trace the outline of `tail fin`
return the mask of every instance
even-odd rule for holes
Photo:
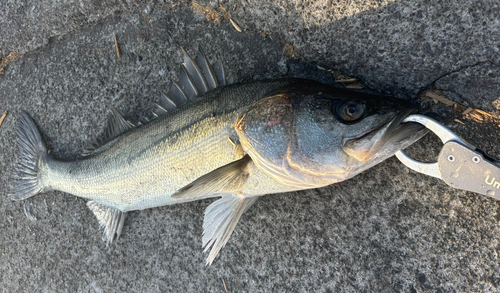
[[[19,118],[17,130],[19,155],[15,173],[13,177],[14,181],[8,194],[12,200],[23,200],[33,196],[43,190],[43,186],[40,184],[39,173],[39,168],[41,161],[46,159],[47,151],[39,132],[33,120],[27,113],[23,111]]]

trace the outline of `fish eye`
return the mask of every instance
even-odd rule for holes
[[[342,104],[336,108],[337,115],[346,122],[353,122],[365,116],[366,106],[363,104],[351,101]]]

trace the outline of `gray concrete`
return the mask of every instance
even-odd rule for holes
[[[438,180],[410,171],[393,158],[351,180],[321,189],[263,197],[244,215],[227,245],[211,267],[205,267],[201,244],[203,212],[210,200],[129,213],[121,240],[109,248],[101,241],[97,223],[83,200],[58,192],[45,193],[32,198],[39,220],[31,222],[24,216],[21,203],[11,202],[5,195],[16,154],[15,127],[18,113],[25,109],[35,118],[48,146],[56,156],[70,158],[79,154],[104,128],[108,103],[114,105],[131,120],[147,117],[153,103],[176,75],[181,59],[180,46],[193,53],[200,44],[209,56],[222,58],[239,81],[282,76],[303,76],[331,82],[330,76],[314,70],[316,64],[358,77],[372,91],[415,99],[421,90],[435,87],[443,89],[450,98],[487,110],[495,110],[491,102],[500,97],[500,14],[498,1],[406,1],[342,1],[336,7],[329,1],[237,1],[221,3],[244,30],[241,34],[225,19],[218,25],[193,11],[188,1],[175,6],[149,1],[49,1],[53,4],[0,2],[0,57],[16,50],[23,54],[0,75],[0,111],[8,110],[9,114],[0,129],[0,269],[0,287],[2,292],[224,292],[223,279],[231,292],[462,292],[469,291],[496,292],[500,289],[499,241],[500,203],[480,195],[454,190]],[[464,125],[453,122],[456,112],[444,106],[435,106],[444,122],[467,140],[500,158],[499,129],[495,124],[479,124],[469,121]],[[440,149],[436,138],[428,137],[411,148],[415,157],[430,159]],[[294,61],[281,52],[285,43],[293,44],[301,59]],[[116,57],[113,34],[117,34],[122,54],[121,60]],[[219,6],[218,1],[199,1],[203,5]]]

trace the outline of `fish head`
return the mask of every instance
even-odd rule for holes
[[[425,127],[415,123],[402,123],[403,119],[416,111],[417,107],[407,101],[390,97],[378,96],[332,88],[325,86],[316,86],[298,93],[283,92],[271,95],[256,102],[242,113],[237,119],[234,125],[243,149],[252,159],[257,166],[282,184],[304,189],[324,186],[348,179],[388,158],[398,151],[412,144],[426,133]]]

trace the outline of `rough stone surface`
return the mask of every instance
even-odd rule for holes
[[[12,202],[5,196],[16,155],[15,125],[21,109],[29,112],[35,119],[49,148],[58,157],[71,158],[78,154],[103,131],[110,103],[132,120],[147,117],[155,102],[177,73],[181,58],[180,46],[193,53],[200,44],[211,58],[221,57],[238,80],[262,79],[281,76],[303,76],[331,82],[331,76],[314,69],[316,64],[357,77],[372,91],[415,99],[422,89],[439,87],[452,99],[487,110],[494,110],[491,102],[500,97],[500,17],[498,1],[308,1],[223,1],[222,5],[244,31],[240,33],[223,17],[219,25],[194,12],[190,2],[116,1],[60,1],[43,3],[10,1],[0,3],[0,56],[16,51],[24,54],[9,65],[0,77],[0,112],[10,112],[0,128],[0,287],[3,292],[224,292],[224,281],[230,292],[465,292],[469,291],[496,292],[500,290],[499,239],[500,202],[483,196],[452,189],[440,181],[408,170],[394,158],[348,181],[321,189],[263,197],[244,215],[227,245],[211,267],[205,267],[201,243],[203,212],[210,200],[129,213],[122,238],[108,249],[101,240],[96,221],[83,200],[60,192],[50,192],[33,197],[38,221],[29,221],[23,213],[22,203]],[[439,104],[434,107],[451,129],[494,156],[500,157],[499,130],[495,124],[479,124],[465,120],[465,125],[453,122],[456,112]],[[439,151],[439,142],[430,135],[410,149],[415,158],[430,159]],[[284,44],[292,44],[299,55],[299,60],[292,60],[283,50]],[[116,58],[113,34],[118,37],[122,58]],[[198,1],[217,11],[221,3],[214,1]]]
[[[437,79],[435,83],[435,87],[443,90],[445,95],[453,100],[468,106],[475,107],[485,110],[491,111],[498,110],[491,102],[500,97],[500,84],[498,83],[500,71],[498,66],[489,62],[481,62],[472,66],[460,69],[454,72],[445,75]]]

